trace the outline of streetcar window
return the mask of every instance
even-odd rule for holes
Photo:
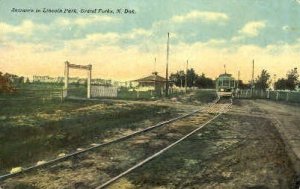
[[[223,86],[229,86],[229,80],[225,79],[223,81]]]
[[[231,80],[231,85],[230,83],[231,87],[234,87],[234,80]]]
[[[222,86],[222,82],[223,81],[219,80],[219,86]]]

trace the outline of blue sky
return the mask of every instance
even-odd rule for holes
[[[48,59],[50,57],[55,62],[62,62],[66,59],[71,60],[76,63],[89,61],[105,71],[104,73],[95,70],[96,75],[124,80],[136,77],[136,69],[142,76],[152,71],[154,57],[158,57],[160,68],[165,63],[165,45],[167,32],[171,32],[171,62],[174,62],[171,70],[182,69],[181,63],[188,59],[192,61],[196,70],[204,72],[213,77],[222,71],[223,64],[228,64],[229,69],[235,73],[239,69],[245,72],[244,79],[249,79],[246,65],[253,59],[258,61],[258,72],[265,67],[276,73],[282,69],[292,68],[299,65],[297,51],[299,50],[300,18],[300,2],[296,0],[190,0],[184,1],[168,0],[150,1],[140,0],[118,1],[91,1],[66,0],[46,1],[20,0],[14,1],[0,0],[0,55],[5,57],[0,61],[0,69],[25,75],[35,75],[34,69],[45,75],[61,75],[61,64],[56,69]],[[115,10],[121,8],[135,9],[136,14],[73,14],[11,13],[12,8],[28,8],[37,9],[48,8],[52,9],[61,8],[91,9],[98,8]],[[127,69],[111,69],[112,66],[118,67],[126,65]],[[31,68],[21,72],[18,65]],[[114,61],[109,58],[111,56],[116,57]],[[22,64],[18,61],[23,58]]]

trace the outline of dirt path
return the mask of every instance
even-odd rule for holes
[[[236,188],[243,188],[247,189],[254,188],[266,189],[280,188],[278,189],[294,188],[296,184],[295,173],[291,162],[286,152],[285,145],[272,120],[267,117],[267,112],[254,102],[249,101],[240,101],[235,103],[232,111],[224,115],[200,132],[157,159],[140,169],[115,183],[111,188],[176,188],[207,188],[211,189]]]
[[[247,106],[249,108],[245,111],[252,115],[261,113],[275,121],[275,125],[280,133],[282,138],[283,138],[287,148],[287,150],[293,161],[294,167],[298,175],[300,175],[300,106],[296,104],[287,104],[270,101],[264,100],[242,100],[240,106],[243,107]]]

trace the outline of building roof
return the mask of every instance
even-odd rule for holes
[[[133,81],[138,82],[166,82],[166,79],[158,75],[157,72],[153,72],[152,75],[142,78],[141,78]]]

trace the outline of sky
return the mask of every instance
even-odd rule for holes
[[[239,69],[241,74],[241,79],[247,82],[251,79],[252,60],[255,60],[255,76],[259,74],[262,69],[267,69],[272,76],[276,74],[277,78],[284,77],[289,69],[300,66],[300,0],[187,0],[183,1],[175,0],[117,0],[106,1],[84,0],[55,0],[51,1],[41,0],[0,0],[0,71],[31,77],[37,75],[62,76],[64,72],[64,63],[67,59],[70,63],[84,65],[93,64],[92,77],[125,81],[135,79],[149,75],[154,71],[158,71],[160,75],[165,76],[167,33],[170,32],[170,46],[169,67],[170,73],[185,69],[186,61],[189,60],[189,67],[194,68],[197,73],[205,73],[208,77],[216,78],[219,74],[224,73],[224,65],[226,65],[226,71],[236,77]],[[76,9],[78,13],[43,12],[43,8],[47,10],[68,9]],[[85,71],[71,71],[72,76],[86,76]],[[100,9],[104,11],[93,13],[86,12]],[[125,13],[125,8],[135,12]],[[108,13],[103,10],[107,9],[113,12]],[[21,12],[25,10],[31,10],[34,12]],[[116,13],[119,8],[122,14]],[[36,12],[37,8],[42,12]]]

